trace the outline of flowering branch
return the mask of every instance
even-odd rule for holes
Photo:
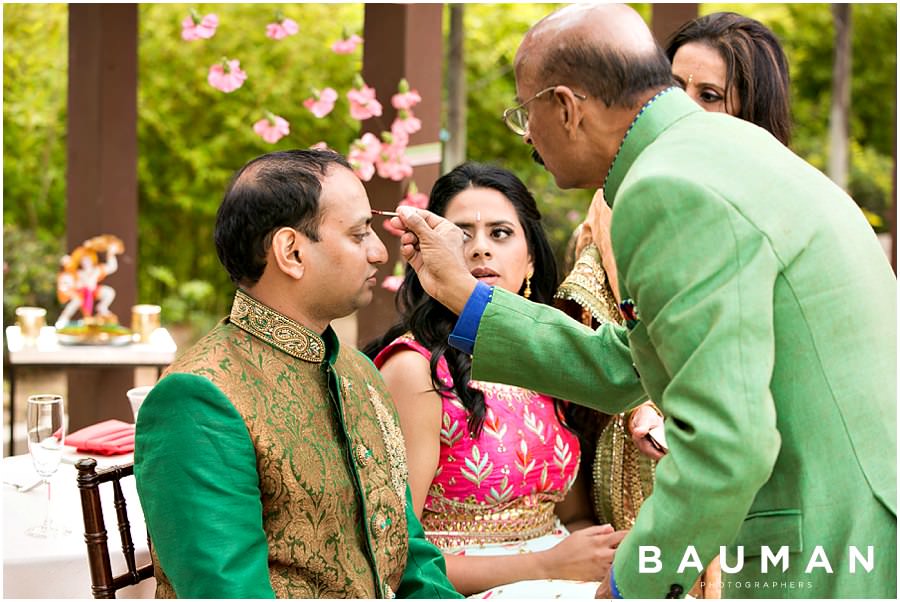
[[[375,174],[394,181],[402,181],[413,176],[413,167],[406,153],[410,136],[421,130],[423,122],[415,116],[413,109],[422,99],[404,77],[398,84],[396,93],[391,96],[391,105],[397,112],[389,130],[382,130],[378,136],[368,131],[351,143],[347,157],[354,172],[362,181],[370,181]],[[358,72],[353,79],[353,87],[346,92],[350,117],[360,122],[383,116],[383,108],[377,97],[376,90],[366,84]],[[242,87],[248,76],[241,68],[239,60],[223,57],[220,61],[210,66],[207,78],[209,85],[225,93],[230,93]],[[216,14],[201,15],[191,8],[190,14],[182,20],[182,38],[186,41],[212,38],[215,34],[220,22]],[[268,110],[262,110],[263,117],[254,123],[252,129],[265,143],[274,144],[290,134],[290,123],[284,118]],[[302,103],[318,120],[332,113],[340,96],[333,87],[311,88],[311,95]],[[267,24],[265,34],[270,39],[279,41],[299,33],[299,25],[279,10],[274,14],[274,21]],[[363,43],[363,39],[345,28],[341,39],[329,46],[335,54],[344,55],[354,53]],[[427,196],[418,192],[414,182],[410,182],[409,190],[399,204],[420,207],[427,206]],[[387,231],[400,235],[390,225],[389,219],[383,224]],[[402,265],[398,266],[393,277],[402,279]],[[312,147],[329,148],[323,140]],[[260,104],[266,99],[258,97]]]

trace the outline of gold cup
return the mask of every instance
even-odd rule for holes
[[[45,325],[46,309],[38,307],[24,307],[17,307],[15,311],[16,317],[16,321],[20,329],[20,332],[26,345],[34,345],[40,335],[41,329]]]
[[[136,341],[142,343],[149,343],[152,333],[160,327],[160,319],[161,307],[157,305],[140,304],[132,307],[132,321],[131,328],[134,334]]]

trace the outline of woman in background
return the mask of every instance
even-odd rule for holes
[[[414,271],[409,268],[397,296],[401,319],[382,338],[365,349],[382,372],[396,404],[406,445],[412,501],[429,539],[444,551],[449,579],[460,593],[521,597],[593,597],[625,532],[614,532],[610,525],[597,526],[592,523],[586,490],[576,480],[580,462],[580,442],[563,418],[561,403],[537,392],[505,385],[470,380],[471,357],[448,346],[448,337],[458,317],[425,293]],[[503,168],[466,162],[437,180],[431,193],[428,210],[453,222],[464,231],[466,259],[472,274],[481,281],[510,290],[540,303],[550,303],[558,281],[555,261],[533,197],[519,179]]]
[[[675,79],[696,102],[707,111],[724,112],[757,125],[767,130],[785,145],[789,145],[792,126],[790,111],[790,82],[787,60],[780,43],[772,31],[756,20],[731,12],[720,12],[697,18],[685,24],[673,34],[666,48],[666,54],[671,62]]]

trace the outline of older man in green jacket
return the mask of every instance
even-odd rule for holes
[[[655,488],[617,552],[609,579],[597,594],[619,597],[678,597],[686,592],[708,561],[721,554],[724,597],[896,597],[896,278],[862,213],[843,191],[760,128],[726,115],[703,112],[681,90],[669,87],[668,66],[639,16],[626,6],[568,6],[540,22],[526,36],[515,59],[519,105],[505,115],[543,160],[561,187],[603,188],[613,206],[612,233],[627,329],[606,325],[594,333],[552,309],[476,282],[460,262],[460,238],[452,225],[430,214],[402,211],[404,253],[416,269],[425,288],[461,316],[450,342],[463,349],[474,349],[473,378],[517,384],[614,413],[633,405],[647,392],[663,410],[670,453],[658,464]]]

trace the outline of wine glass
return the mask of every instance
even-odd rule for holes
[[[50,538],[67,534],[69,530],[62,525],[55,523],[52,518],[51,493],[50,479],[57,470],[61,459],[65,437],[65,411],[63,397],[58,395],[41,394],[29,396],[27,408],[27,442],[35,469],[47,487],[47,510],[43,523],[26,530],[26,534],[36,537]]]

